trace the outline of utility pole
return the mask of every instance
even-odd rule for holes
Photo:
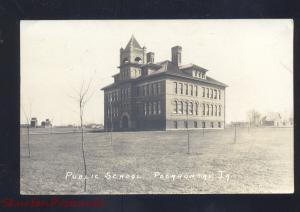
[[[112,115],[113,115],[112,110],[112,99],[110,96],[110,112],[111,110],[110,119],[111,123],[110,132],[110,136],[111,144],[112,146],[112,141],[113,137],[112,139],[113,124]]]
[[[188,118],[189,108],[187,104],[187,110],[186,108],[187,116],[187,124],[186,129],[187,127],[187,134],[188,148],[188,154],[190,154],[190,142],[189,133],[188,122]]]

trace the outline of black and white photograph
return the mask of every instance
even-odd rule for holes
[[[250,19],[162,20],[21,20],[20,25],[20,195],[101,194],[289,194],[294,192],[294,161],[293,36],[294,24],[292,19]]]

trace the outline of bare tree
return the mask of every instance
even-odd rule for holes
[[[92,76],[89,81],[87,85],[83,79],[83,82],[81,84],[80,90],[76,92],[76,95],[72,97],[76,102],[78,106],[79,112],[80,127],[81,133],[81,145],[82,157],[84,169],[84,176],[88,175],[87,174],[87,170],[85,154],[84,143],[84,115],[85,107],[91,98],[93,96],[94,92],[90,92],[91,85],[93,78],[93,76]],[[84,179],[84,192],[86,192],[86,176]]]
[[[261,115],[259,112],[254,109],[251,110],[247,112],[247,116],[249,120],[250,126],[255,126],[253,127],[258,126]]]
[[[29,108],[29,112],[27,113],[25,109],[21,103],[21,108],[25,117],[27,130],[27,145],[28,153],[29,159],[31,155],[30,144],[30,131],[29,133],[30,129],[29,131],[30,126],[31,112],[32,107],[31,107],[32,105],[30,101]]]

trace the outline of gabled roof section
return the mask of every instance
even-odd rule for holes
[[[133,36],[135,35],[132,35],[125,49],[125,50],[129,50],[131,48],[129,47],[136,48],[142,49],[140,45],[137,41],[135,37]]]
[[[201,67],[197,65],[191,63],[189,64],[183,65],[178,68],[181,70],[192,69],[192,68],[197,70],[207,72],[208,70]]]
[[[175,65],[175,64],[168,60],[166,60],[161,62],[155,63],[161,66],[163,67],[160,69],[158,70],[162,72],[165,71],[177,72],[179,71],[178,66]]]

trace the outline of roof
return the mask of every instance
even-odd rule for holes
[[[129,50],[131,48],[137,48],[141,49],[141,47],[134,36],[135,35],[132,35],[127,45],[126,46],[125,50]]]
[[[197,65],[191,63],[189,64],[179,66],[180,71],[181,70],[184,70],[192,68],[194,68],[201,71],[207,72],[208,70],[201,67]]]
[[[156,64],[161,66],[161,68],[149,75],[143,76],[141,76],[135,79],[131,79],[123,81],[116,82],[102,88],[102,90],[103,90],[117,86],[121,84],[127,83],[130,82],[134,82],[151,78],[158,76],[169,76],[185,78],[187,79],[205,83],[216,85],[223,87],[228,87],[227,85],[212,78],[207,76],[206,79],[197,78],[193,77],[178,69],[178,67],[170,61],[166,60],[161,62],[156,63]]]

